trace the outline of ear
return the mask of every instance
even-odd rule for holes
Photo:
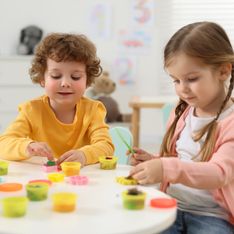
[[[220,68],[220,79],[224,81],[225,80],[226,80],[230,77],[232,69],[232,64],[230,63],[225,63],[221,65]]]
[[[41,88],[42,86],[44,88],[45,87],[45,83],[44,79],[40,81]]]

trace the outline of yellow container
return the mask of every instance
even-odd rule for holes
[[[79,175],[81,166],[81,163],[79,162],[65,162],[61,163],[61,166],[62,170],[66,176],[70,176]]]
[[[100,168],[106,170],[111,170],[116,168],[118,158],[115,156],[100,156],[99,159],[100,164]]]
[[[27,197],[7,197],[2,200],[3,204],[3,216],[8,217],[20,217],[25,215],[26,213],[28,202],[28,201]]]
[[[36,183],[30,183],[32,184],[27,184],[26,186],[27,196],[29,200],[34,201],[39,201],[46,200],[47,198],[49,185],[48,184]]]
[[[129,191],[125,191],[121,193],[123,194],[122,195],[123,203],[124,208],[131,210],[139,210],[144,208],[145,204],[146,193],[142,192],[141,192],[138,194],[129,194]]]
[[[63,192],[59,192],[61,193],[56,193],[52,195],[53,205],[53,209],[54,211],[63,212],[70,212],[74,210],[75,210],[76,206],[77,194],[73,193]]]
[[[8,166],[9,164],[8,163],[4,161],[0,161],[0,175],[7,175],[8,173]]]
[[[63,182],[64,180],[64,174],[58,173],[52,173],[48,174],[48,179],[53,182]]]

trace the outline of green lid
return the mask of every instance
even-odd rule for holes
[[[55,161],[52,161],[48,160],[47,162],[47,166],[52,166],[56,165]]]

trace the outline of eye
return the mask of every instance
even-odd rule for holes
[[[77,76],[72,76],[71,78],[76,81],[81,79],[80,75],[79,77]]]
[[[178,84],[180,83],[180,80],[173,79],[173,83]]]
[[[189,83],[190,82],[194,82],[198,80],[198,77],[193,77],[195,78],[188,78]]]
[[[56,79],[60,79],[62,77],[59,75],[51,75],[51,78]]]

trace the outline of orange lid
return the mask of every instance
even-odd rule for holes
[[[177,204],[177,203],[176,199],[170,198],[154,198],[156,199],[151,199],[150,204],[152,207],[159,208],[171,208],[176,206]]]
[[[50,180],[43,179],[40,179],[36,180],[32,180],[27,183],[38,183],[41,184],[39,183],[44,184],[48,184],[50,187],[52,183]]]
[[[8,192],[21,190],[23,186],[22,184],[18,183],[3,183],[5,184],[0,184],[0,191]]]

